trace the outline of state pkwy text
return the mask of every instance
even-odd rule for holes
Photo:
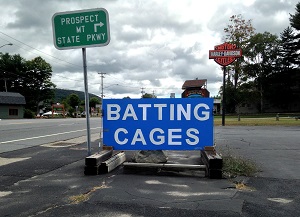
[[[74,36],[60,37],[57,38],[57,43],[58,45],[65,44],[80,43],[80,36],[78,35]],[[104,41],[105,39],[105,33],[99,33],[97,34],[87,34],[86,36],[86,40],[87,42],[92,41]]]

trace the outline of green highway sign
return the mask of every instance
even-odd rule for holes
[[[64,12],[55,13],[52,18],[53,35],[54,43],[55,47],[60,50],[69,49],[91,47],[101,46],[105,46],[110,43],[109,20],[108,13],[106,9],[102,8],[95,8],[97,9],[80,10],[76,11]]]

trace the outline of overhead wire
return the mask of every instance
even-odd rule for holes
[[[81,68],[83,67],[65,60],[61,59],[49,54],[42,51],[23,42],[1,31],[0,32],[1,34],[15,41],[32,49],[42,54],[52,58],[52,59],[60,61],[60,63],[66,64],[76,68]],[[144,85],[140,83],[142,82],[137,82],[134,84],[131,82],[126,81],[122,80],[121,82],[120,78],[117,78],[112,75],[107,73],[107,75],[120,83],[122,82],[123,84],[117,84],[120,86],[133,89],[139,89],[139,88]],[[82,81],[82,79],[79,80],[64,76],[59,74],[60,73],[55,73],[55,76],[69,80],[74,81]],[[39,55],[38,53],[31,51],[33,50],[26,49],[23,47],[17,44],[14,44],[14,46],[16,46],[28,52]],[[156,87],[146,87],[146,89],[168,89],[168,90],[173,89],[177,89],[179,88],[166,87],[168,88]],[[91,83],[89,82],[90,85],[97,85],[100,83]],[[0,37],[3,40],[9,42],[11,42],[2,37]],[[124,81],[125,82],[125,86],[124,83]],[[9,72],[12,73],[14,72]]]

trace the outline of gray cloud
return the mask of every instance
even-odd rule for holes
[[[26,59],[40,56],[53,66],[53,81],[60,88],[83,90],[83,74],[81,49],[59,51],[54,48],[53,42],[51,18],[57,12],[78,10],[103,7],[109,12],[109,17],[111,41],[109,45],[104,47],[87,48],[87,56],[89,91],[99,95],[101,79],[97,72],[107,73],[104,79],[106,95],[112,97],[121,97],[129,95],[133,97],[139,97],[142,86],[149,94],[153,91],[159,96],[169,96],[170,92],[182,93],[181,87],[184,81],[196,78],[208,80],[208,87],[212,95],[217,95],[222,77],[222,72],[219,66],[212,60],[208,60],[208,50],[212,49],[214,45],[222,43],[223,28],[228,25],[230,16],[236,14],[242,14],[246,20],[251,19],[257,32],[269,31],[273,34],[280,34],[289,24],[289,13],[294,13],[297,0],[257,0],[250,4],[237,0],[212,1],[205,4],[196,0],[189,0],[175,4],[171,0],[157,1],[129,0],[119,1],[115,0],[89,1],[53,0],[49,1],[31,0],[20,0],[8,1],[0,0],[0,11],[2,18],[0,22],[1,29],[0,34],[0,44],[11,42],[14,46],[1,48],[1,52],[17,53]]]

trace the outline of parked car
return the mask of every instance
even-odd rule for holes
[[[44,113],[40,116],[47,117],[52,116],[52,111],[50,111],[48,112]],[[58,113],[54,112],[53,111],[53,115],[58,115]]]

